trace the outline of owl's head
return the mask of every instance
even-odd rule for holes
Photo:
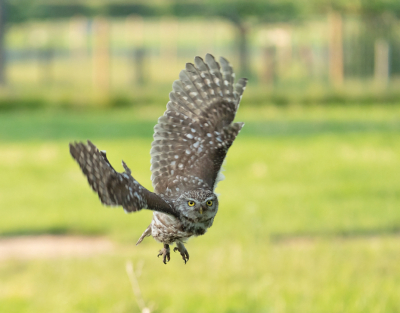
[[[183,215],[190,218],[196,218],[202,220],[206,220],[212,217],[217,213],[218,207],[218,199],[216,195],[212,192],[207,190],[193,190],[183,193],[179,198],[179,207]]]

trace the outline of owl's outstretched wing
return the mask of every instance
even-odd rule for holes
[[[131,171],[124,162],[122,162],[125,169],[125,173],[120,173],[116,172],[109,162],[104,151],[99,151],[94,144],[89,141],[87,144],[81,143],[70,143],[70,152],[72,156],[77,162],[86,176],[90,185],[94,191],[98,193],[100,199],[103,204],[113,206],[122,206],[126,212],[134,212],[143,209],[148,209],[165,213],[178,217],[180,216],[172,207],[159,196],[151,192],[139,184],[131,175]]]
[[[212,55],[206,54],[205,63],[201,57],[195,57],[195,64],[187,63],[185,69],[180,72],[179,79],[173,83],[173,89],[164,115],[160,117],[154,129],[154,140],[152,144],[151,157],[152,182],[156,193],[165,194],[178,194],[183,191],[200,188],[215,189],[217,177],[228,150],[244,124],[242,123],[233,123],[247,80],[242,78],[234,85],[234,74],[231,66],[225,58],[220,58],[221,68]]]

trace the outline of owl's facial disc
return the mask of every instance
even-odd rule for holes
[[[217,196],[213,193],[209,191],[193,190],[181,195],[182,202],[186,209],[187,214],[191,214],[193,219],[196,215],[196,217],[202,219],[209,219],[211,215],[215,215],[218,208],[218,201]]]

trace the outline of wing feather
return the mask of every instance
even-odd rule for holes
[[[234,118],[247,80],[242,78],[234,85],[234,73],[227,59],[220,58],[221,67],[211,54],[207,54],[204,61],[201,57],[196,57],[193,64],[187,63],[185,69],[180,72],[179,79],[173,83],[173,89],[164,115],[160,117],[154,129],[154,140],[152,144],[151,157],[152,182],[156,193],[169,195],[173,193],[179,194],[183,191],[201,187],[214,190],[218,174],[229,148],[243,126],[243,123],[233,123]]]
[[[142,186],[132,177],[131,172],[126,164],[122,162],[125,172],[121,173],[116,172],[107,159],[105,152],[99,151],[94,144],[89,141],[87,144],[81,143],[70,143],[70,152],[72,156],[78,163],[88,180],[89,184],[98,195],[103,204],[113,206],[122,206],[126,212],[134,212],[144,209],[148,209],[161,212],[179,217],[179,215],[169,204],[156,194],[151,192]]]

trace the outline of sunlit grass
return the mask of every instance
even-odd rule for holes
[[[40,114],[14,113],[0,116],[0,215],[0,234],[7,235],[52,233],[59,234],[105,234],[118,243],[114,254],[86,258],[4,261],[0,263],[0,307],[7,312],[133,312],[138,311],[125,271],[125,260],[144,261],[144,268],[139,280],[145,300],[154,303],[158,312],[399,312],[398,298],[400,281],[399,271],[400,193],[400,137],[398,108],[387,106],[357,107],[269,107],[258,110],[241,106],[238,120],[246,121],[246,126],[230,150],[224,172],[226,179],[219,184],[220,209],[213,226],[206,235],[189,241],[190,262],[185,266],[178,254],[173,253],[171,262],[165,267],[155,256],[161,246],[148,237],[139,247],[133,245],[151,220],[150,211],[127,215],[121,208],[103,208],[68,152],[68,141],[89,138],[100,148],[107,150],[110,162],[122,171],[121,158],[129,165],[135,178],[151,190],[149,153],[152,129],[156,119],[163,111],[129,110],[71,113],[49,112]]]
[[[155,307],[157,312],[315,312],[399,312],[398,298],[400,282],[398,266],[400,260],[398,248],[400,242],[398,237],[379,237],[367,239],[296,241],[274,244],[264,240],[245,245],[228,238],[222,243],[217,241],[204,243],[199,238],[191,249],[191,259],[186,266],[176,253],[166,267],[155,256],[155,244],[146,244],[140,247],[124,246],[112,255],[87,258],[18,261],[0,262],[0,303],[4,312],[41,312],[46,311],[69,312],[139,312],[125,270],[125,260],[133,260],[134,265],[145,261],[139,280],[144,300]]]

